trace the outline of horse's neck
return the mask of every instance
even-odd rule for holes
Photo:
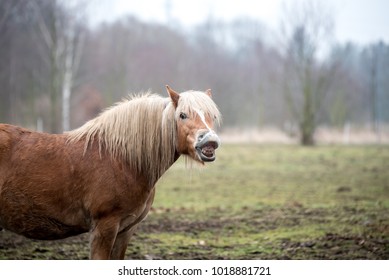
[[[173,162],[171,162],[168,166],[167,165],[165,170],[161,170],[160,172],[160,176],[158,178],[157,177],[155,182],[152,182],[152,185],[155,185],[157,181],[161,178],[166,171],[179,159],[180,155],[175,149],[175,152]]]
[[[158,177],[151,176],[151,174],[146,175],[146,176],[148,179],[150,188],[153,188],[155,185],[159,180],[172,165],[180,158],[181,154],[174,148],[175,152],[174,151],[174,156],[171,162],[164,166],[162,167],[161,165],[161,170],[159,170],[158,175]],[[159,161],[163,159],[158,159]],[[155,171],[154,169],[152,172]],[[152,179],[153,178],[155,179]]]

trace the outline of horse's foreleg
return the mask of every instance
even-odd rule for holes
[[[90,246],[91,247],[90,256],[91,259],[110,259],[112,249],[116,239],[119,227],[119,223],[117,219],[110,217],[112,218],[99,219],[96,223],[94,228],[91,233]]]
[[[124,259],[127,247],[130,239],[137,227],[137,225],[135,225],[129,230],[118,234],[113,247],[111,254],[111,259]]]
[[[138,225],[147,215],[151,207],[154,197],[155,193],[155,189],[153,189],[150,194],[146,202],[146,205],[144,210],[140,216],[131,224],[127,226],[128,230],[127,229],[117,235],[111,254],[111,259],[124,259],[129,240],[135,231]]]

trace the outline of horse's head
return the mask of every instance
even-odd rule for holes
[[[178,153],[188,155],[193,159],[202,163],[214,161],[216,157],[215,151],[220,145],[220,139],[213,129],[215,124],[219,124],[220,120],[220,113],[215,104],[211,98],[211,89],[204,92],[190,91],[179,94],[173,90],[168,86],[166,86],[169,95],[175,108],[175,116],[177,127],[177,141],[176,148]]]

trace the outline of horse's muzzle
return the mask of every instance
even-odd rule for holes
[[[202,161],[207,162],[211,162],[215,160],[216,158],[215,150],[220,146],[220,140],[216,133],[213,131],[207,131],[205,132],[200,134],[197,138],[197,142],[195,146],[198,155]]]

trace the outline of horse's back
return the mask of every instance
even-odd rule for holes
[[[14,127],[14,126],[4,124],[0,124],[0,165],[1,167],[1,162],[9,155],[11,148],[12,140],[12,136],[11,134]]]
[[[22,134],[24,129],[16,126],[5,124],[0,124],[0,193],[2,188],[3,184],[6,179],[6,172],[8,169],[9,164],[12,156],[12,152],[14,145],[18,143]]]

